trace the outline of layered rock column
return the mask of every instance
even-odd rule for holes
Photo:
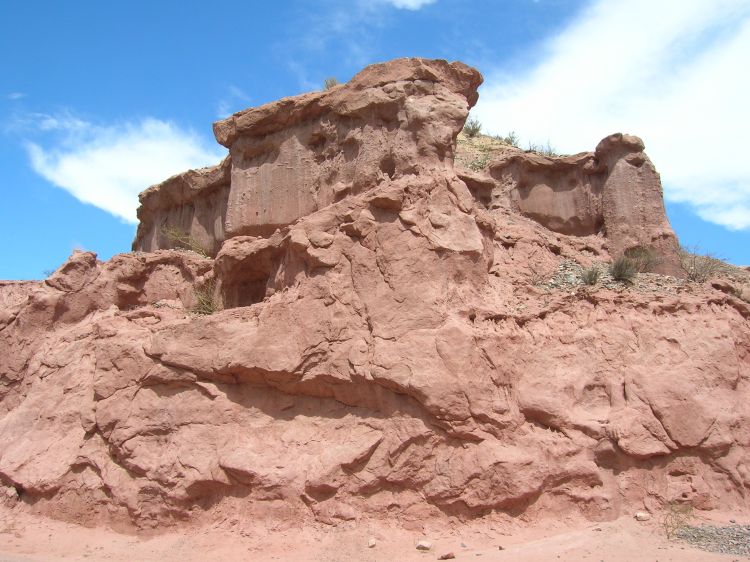
[[[644,144],[637,136],[618,134],[609,135],[599,143],[595,151],[564,157],[550,157],[511,149],[490,163],[489,172],[495,182],[496,199],[506,198],[514,209],[554,231],[569,235],[582,236],[600,234],[606,237],[609,252],[613,258],[635,248],[648,248],[660,257],[655,271],[678,276],[683,276],[678,260],[679,244],[666,216],[660,177],[644,151]]]
[[[417,59],[402,59],[391,63],[372,65],[359,73],[346,84],[327,91],[304,94],[240,112],[214,125],[216,140],[230,150],[230,157],[220,166],[178,175],[142,193],[139,214],[141,223],[133,248],[146,251],[170,246],[170,242],[160,233],[168,226],[183,228],[215,254],[223,239],[239,235],[269,235],[275,230],[347,196],[372,189],[385,180],[452,166],[454,141],[477,97],[481,74],[463,64]]]

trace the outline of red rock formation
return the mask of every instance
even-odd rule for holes
[[[181,174],[147,190],[141,195],[140,226],[134,245],[135,250],[150,251],[170,245],[160,234],[163,226],[177,226],[189,232],[214,253],[226,236],[267,234],[346,196],[371,189],[386,179],[407,174],[416,174],[440,166],[451,166],[455,137],[465,121],[468,108],[476,102],[481,77],[478,72],[460,63],[403,58],[398,64],[372,65],[355,76],[347,85],[282,100],[256,108],[248,109],[214,125],[214,132],[219,143],[230,149],[230,157],[218,167]]]
[[[644,152],[643,141],[631,135],[614,134],[602,140],[594,152],[565,157],[550,157],[511,149],[489,164],[489,173],[495,181],[491,197],[495,199],[509,198],[513,208],[553,231],[576,236],[584,236],[602,233],[607,237],[610,254],[616,256],[637,248],[648,248],[661,257],[658,271],[673,275],[682,275],[678,258],[679,245],[666,217],[659,175]]]
[[[653,509],[660,501],[688,501],[700,509],[748,507],[750,423],[750,308],[730,293],[658,277],[648,293],[616,285],[585,288],[577,278],[561,286],[539,286],[539,274],[576,261],[583,266],[610,259],[608,250],[670,239],[652,169],[632,137],[610,137],[595,154],[554,161],[517,160],[505,167],[492,164],[492,177],[453,170],[453,144],[476,97],[479,74],[461,64],[410,59],[367,68],[346,85],[242,112],[215,126],[217,138],[231,149],[230,159],[218,169],[182,174],[144,193],[135,248],[154,252],[125,254],[101,264],[90,253],[76,253],[45,283],[0,285],[0,482],[18,489],[27,508],[76,521],[130,522],[146,527],[189,518],[218,518],[226,509],[250,517],[329,522],[371,517],[415,521],[446,516],[477,517],[499,512],[545,516],[578,513],[592,519],[612,518],[633,507]],[[182,225],[215,251],[215,259],[162,249],[161,225]],[[199,317],[188,310],[209,289],[226,309]],[[513,172],[529,180],[528,208],[523,207],[522,185],[510,184],[492,203],[497,184]],[[565,184],[552,169],[579,182],[558,203],[543,193]],[[516,212],[517,208],[560,232],[552,231]]]

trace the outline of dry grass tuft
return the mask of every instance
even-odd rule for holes
[[[688,525],[692,519],[693,515],[693,506],[688,503],[669,502],[664,505],[664,514],[662,520],[662,525],[666,535],[669,540],[675,537],[679,530]]]
[[[195,303],[191,310],[194,314],[201,315],[209,315],[223,309],[221,301],[217,293],[217,287],[214,279],[210,279],[201,285],[194,287]]]
[[[610,265],[610,273],[613,279],[627,283],[632,283],[635,279],[638,273],[638,264],[632,259],[626,256],[620,256]]]
[[[192,236],[186,231],[178,227],[172,226],[166,226],[161,229],[162,235],[172,244],[178,249],[190,250],[204,257],[208,257],[208,252],[197,239]]]

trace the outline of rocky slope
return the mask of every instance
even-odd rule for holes
[[[332,523],[361,518],[386,518],[405,522],[444,517],[581,515],[606,520],[636,507],[656,510],[663,502],[688,502],[698,509],[747,509],[750,480],[750,309],[736,280],[696,284],[657,274],[645,275],[633,287],[613,281],[589,288],[580,279],[581,267],[602,267],[627,249],[648,248],[660,257],[661,272],[680,274],[677,242],[664,214],[659,179],[638,138],[619,134],[605,138],[593,153],[553,159],[509,149],[475,171],[454,164],[456,141],[482,80],[478,72],[459,63],[406,58],[366,68],[345,85],[243,111],[213,126],[217,139],[231,155],[215,168],[183,173],[143,192],[134,251],[101,264],[92,253],[77,252],[46,281],[0,285],[0,480],[7,489],[6,506],[75,521],[151,527],[187,520],[217,520],[227,513],[267,520]],[[169,230],[180,229],[210,256],[177,249]]]

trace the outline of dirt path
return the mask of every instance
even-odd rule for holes
[[[188,562],[208,559],[234,560],[345,562],[377,562],[437,560],[440,555],[452,552],[457,560],[545,562],[559,560],[606,562],[644,561],[673,562],[749,560],[739,556],[715,554],[699,550],[687,544],[666,539],[657,520],[641,523],[629,518],[598,524],[590,524],[573,529],[531,526],[511,531],[496,528],[491,525],[454,528],[448,531],[416,533],[407,530],[356,524],[334,528],[280,531],[258,530],[235,530],[206,527],[148,537],[121,534],[107,529],[90,529],[15,513],[13,518],[0,519],[0,562],[64,561],[131,561]],[[430,540],[433,549],[424,553],[415,550],[416,540]],[[369,540],[374,539],[375,547],[368,547]]]

